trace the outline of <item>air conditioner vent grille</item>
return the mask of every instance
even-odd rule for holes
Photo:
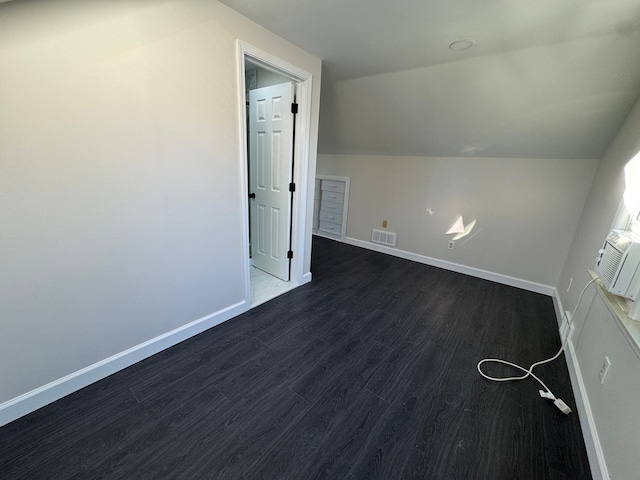
[[[612,247],[608,244],[606,244],[604,254],[603,252],[602,258],[599,264],[599,273],[607,288],[610,286],[614,279],[623,257],[623,253]]]
[[[372,232],[372,242],[395,247],[397,243],[397,234],[392,232],[386,232],[381,230],[373,229]]]

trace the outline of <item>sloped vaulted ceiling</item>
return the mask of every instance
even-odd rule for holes
[[[396,155],[555,158],[600,158],[640,94],[640,0],[490,0],[479,2],[468,0],[403,0],[397,3],[380,0],[222,0],[227,5],[324,60],[319,148],[321,153],[388,154]],[[473,40],[476,45],[466,51],[453,51],[447,46],[460,38]]]

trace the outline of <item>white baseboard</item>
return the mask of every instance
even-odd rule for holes
[[[548,295],[553,297],[556,289],[550,286],[513,277],[472,267],[467,266],[410,252],[349,237],[344,237],[344,243],[406,259],[456,272],[510,286],[534,292]]]
[[[558,320],[560,339],[564,338],[562,334],[570,336],[565,349],[565,357],[569,373],[579,418],[592,474],[593,480],[609,480],[609,476],[588,398],[575,352],[572,336],[574,327],[571,323],[570,312],[565,312],[557,290],[553,297],[556,316]]]
[[[564,309],[560,297],[556,288],[554,287],[552,297],[557,321],[559,329],[562,330],[563,328],[563,322],[565,321],[564,314]]]
[[[609,474],[600,442],[589,400],[576,355],[572,339],[574,328],[570,317],[572,312],[565,312],[558,291],[554,289],[553,304],[558,322],[558,331],[562,340],[568,334],[569,340],[565,349],[565,357],[573,391],[576,402],[576,407],[584,440],[592,476],[594,480],[609,480]]]
[[[0,427],[78,390],[132,365],[161,351],[245,312],[250,307],[245,300],[235,304],[189,323],[75,372],[0,404]]]
[[[591,469],[592,476],[594,480],[608,480],[610,479],[603,452],[599,439],[595,423],[586,391],[575,352],[573,342],[570,340],[567,344],[567,349],[565,349],[565,356],[569,372],[576,403],[576,409],[579,417],[586,449]]]

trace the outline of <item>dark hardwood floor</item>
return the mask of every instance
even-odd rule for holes
[[[478,375],[475,364],[483,357],[500,357],[525,365],[554,354],[560,348],[552,298],[388,256],[320,238],[314,238],[312,282],[9,424],[0,429],[0,479],[138,478],[295,479],[591,479],[577,412],[566,417],[538,395],[538,384],[533,380],[504,384],[491,383]],[[565,362],[564,357],[535,371],[558,396],[575,407]]]

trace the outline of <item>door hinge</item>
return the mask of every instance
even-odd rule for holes
[[[293,257],[293,250],[292,252],[291,250],[287,252],[287,257],[288,259],[292,259]]]
[[[293,114],[297,114],[298,112],[298,104],[296,103],[292,103],[291,106],[291,113]]]
[[[289,184],[289,192],[295,192],[296,187],[294,182],[293,184],[293,182]]]

